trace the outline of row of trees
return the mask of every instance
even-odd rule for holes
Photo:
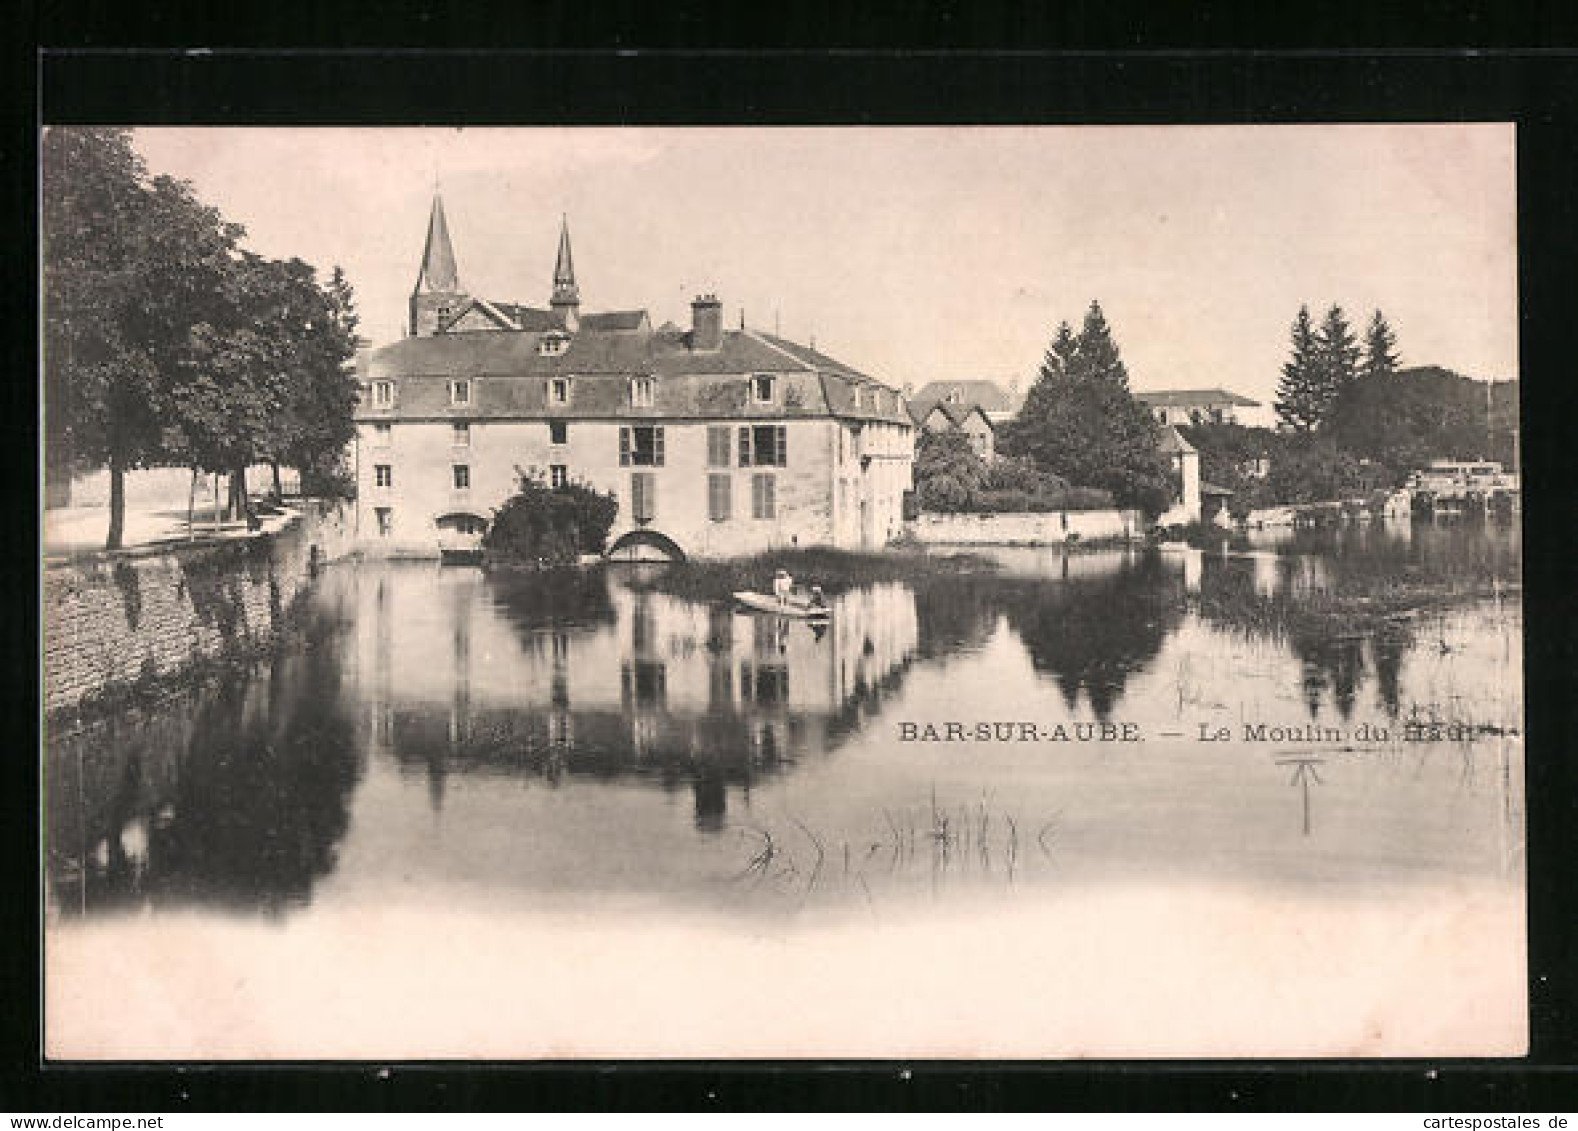
[[[111,513],[106,547],[119,548],[124,530],[124,474],[133,467],[187,466],[197,471],[231,474],[231,508],[246,508],[245,468],[263,462],[279,465],[300,468],[305,484],[334,475],[353,427],[356,386],[346,364],[354,356],[357,322],[351,288],[337,267],[327,285],[300,259],[272,260],[239,247],[245,231],[196,198],[188,184],[166,176],[151,176],[124,129],[51,128],[42,138],[46,472],[59,476],[87,466],[109,468]]]
[[[1362,347],[1354,334],[1340,305],[1331,306],[1317,328],[1313,322],[1307,304],[1301,307],[1292,327],[1290,357],[1282,369],[1275,408],[1279,420],[1295,432],[1311,433],[1329,422],[1342,404],[1346,394],[1360,379],[1382,379],[1398,373],[1397,338],[1380,309],[1375,311],[1365,331]]]

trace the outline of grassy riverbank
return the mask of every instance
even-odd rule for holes
[[[784,568],[791,574],[798,589],[819,585],[829,596],[862,586],[895,581],[915,582],[935,578],[996,573],[997,565],[988,556],[967,552],[927,552],[917,549],[892,549],[879,552],[860,552],[823,548],[789,548],[738,559],[720,560],[695,560],[630,579],[633,587],[652,589],[691,600],[706,601],[727,599],[736,590],[770,592],[774,571]]]

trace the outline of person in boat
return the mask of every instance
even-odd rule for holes
[[[780,568],[775,573],[773,581],[773,593],[781,609],[786,606],[789,600],[793,585],[792,576],[785,570]]]

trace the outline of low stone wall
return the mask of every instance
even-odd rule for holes
[[[1072,541],[1089,542],[1142,537],[1145,531],[1143,519],[1137,511],[1109,509],[1065,512],[951,513],[923,512],[906,525],[911,538],[924,544],[967,545],[1054,545]]]
[[[43,579],[42,618],[44,645],[43,697],[46,714],[68,709],[115,687],[174,673],[201,659],[217,657],[270,640],[297,596],[311,583],[315,565],[343,555],[351,545],[350,505],[307,503],[287,526],[275,533],[137,553],[96,556],[46,568]]]

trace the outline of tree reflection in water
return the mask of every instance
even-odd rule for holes
[[[1209,553],[1181,575],[1175,554],[1153,551],[1037,558],[1043,575],[943,574],[840,593],[824,628],[630,587],[618,569],[499,574],[420,567],[345,567],[320,577],[308,633],[271,665],[240,673],[164,708],[77,735],[53,736],[48,753],[48,876],[53,904],[66,913],[192,901],[272,914],[309,898],[316,882],[334,867],[350,801],[369,756],[425,782],[432,807],[442,809],[455,776],[533,778],[553,787],[573,781],[642,783],[689,799],[695,828],[709,834],[725,828],[732,799],[800,763],[836,752],[893,698],[912,666],[979,650],[1006,627],[1072,712],[1083,699],[1097,720],[1110,720],[1130,687],[1192,610],[1208,627],[1286,646],[1300,661],[1297,678],[1312,717],[1327,705],[1349,718],[1373,669],[1379,700],[1394,718],[1400,708],[1403,658],[1414,644],[1405,623],[1381,615],[1360,619],[1323,613],[1321,590],[1378,585],[1365,543],[1344,544],[1317,558]],[[1427,554],[1428,533],[1374,545],[1391,568],[1472,577],[1476,561],[1496,571],[1516,566],[1515,550],[1481,548],[1443,565]]]
[[[353,724],[338,695],[342,667],[335,641],[344,629],[333,608],[320,609],[300,639],[300,647],[255,670],[240,670],[129,725],[90,729],[51,743],[49,751],[50,878],[58,908],[66,913],[199,903],[238,911],[277,914],[308,899],[314,883],[334,869],[336,849],[348,826],[348,801],[362,773]]]

